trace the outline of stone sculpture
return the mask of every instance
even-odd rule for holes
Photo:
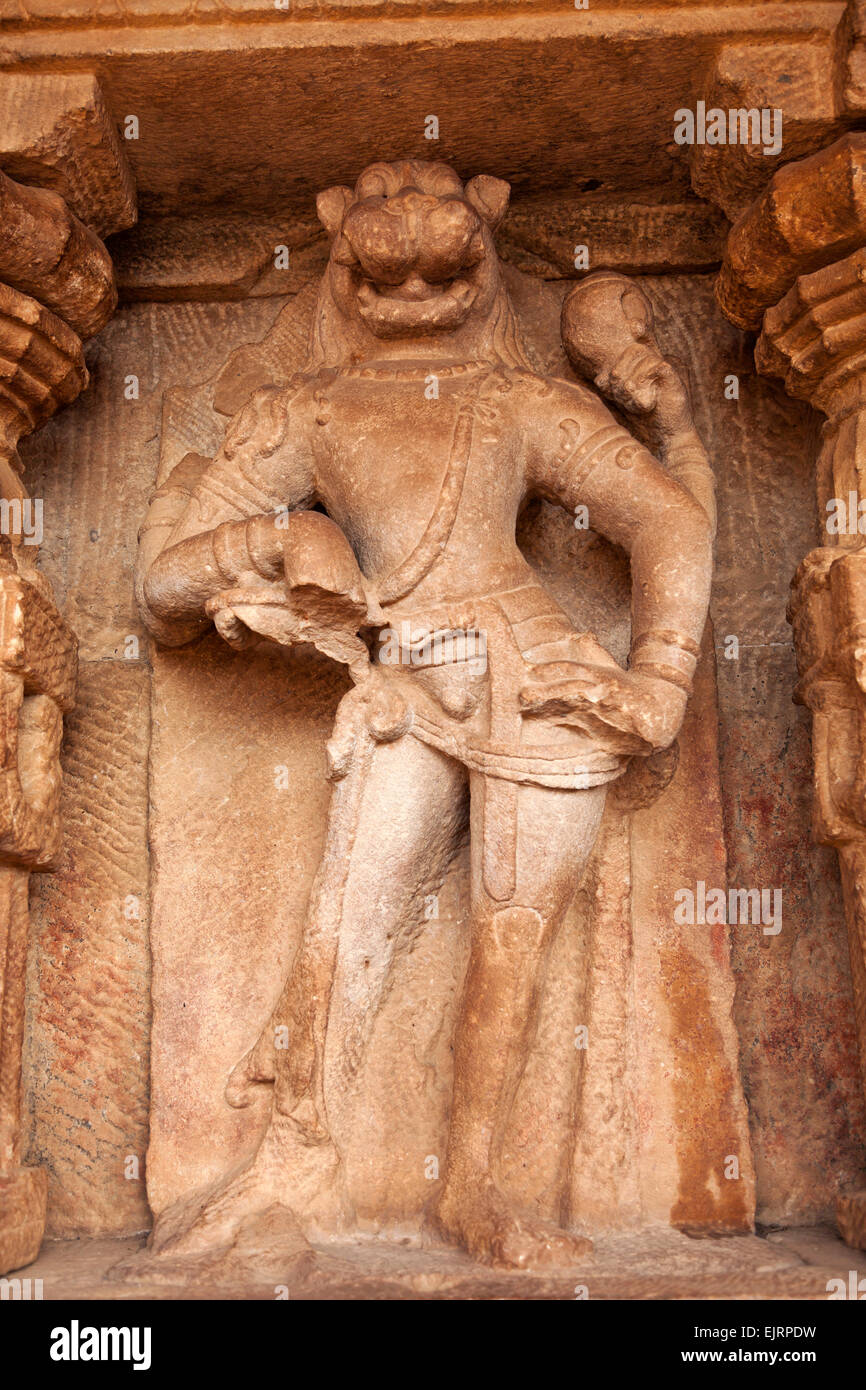
[[[574,366],[612,400],[618,420],[589,387],[540,375],[529,366],[492,239],[510,192],[502,180],[480,175],[464,185],[446,165],[409,161],[367,167],[356,184],[320,193],[317,209],[331,241],[306,367],[286,387],[260,389],[233,421],[214,460],[188,456],[157,492],[142,533],[137,588],[143,619],[160,644],[183,646],[213,625],[231,645],[310,643],[347,667],[354,685],[341,703],[327,754],[332,796],[327,837],[300,948],[260,1040],[232,1071],[225,1098],[242,1107],[258,1085],[273,1087],[271,1118],[254,1157],[218,1185],[163,1212],[152,1237],[153,1251],[182,1256],[225,1245],[242,1222],[259,1217],[308,1237],[345,1231],[353,1220],[328,1119],[328,1096],[351,1086],[364,1050],[370,1008],[385,989],[419,899],[437,889],[468,810],[471,842],[471,953],[456,1033],[449,1145],[442,1182],[427,1214],[430,1233],[490,1264],[526,1268],[573,1261],[591,1248],[585,1237],[513,1211],[496,1184],[498,1148],[531,1041],[544,962],[595,840],[608,786],[634,764],[672,746],[683,719],[707,612],[713,532],[712,488],[682,379],[656,348],[647,301],[625,278],[604,273],[581,282],[564,303],[563,342]],[[588,632],[576,632],[516,547],[515,528],[522,505],[532,495],[589,513],[591,527],[629,551],[632,575],[632,646],[627,671]]]

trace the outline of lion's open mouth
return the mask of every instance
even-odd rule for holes
[[[466,279],[458,278],[446,283],[429,283],[416,274],[410,276],[399,285],[378,285],[368,279],[363,280],[357,290],[359,310],[365,321],[379,336],[427,330],[450,330],[460,325],[470,312],[478,291],[477,286]]]

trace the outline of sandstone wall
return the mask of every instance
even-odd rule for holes
[[[163,391],[212,376],[233,347],[263,336],[283,301],[256,297],[239,303],[140,303],[124,308],[90,352],[94,388],[28,445],[26,462],[33,495],[45,499],[44,563],[63,612],[82,639],[79,709],[68,722],[65,749],[66,848],[60,873],[39,880],[34,896],[26,1080],[31,1119],[30,1161],[46,1165],[52,1178],[48,1229],[55,1234],[134,1231],[148,1224],[143,1182],[148,1110],[149,974],[148,816],[160,816],[162,853],[197,866],[177,888],[201,916],[202,934],[189,976],[202,987],[186,1000],[190,1045],[208,1048],[201,1034],[214,1024],[200,1006],[210,986],[250,991],[250,1007],[262,1011],[254,992],[284,961],[258,958],[252,885],[224,872],[225,857],[241,858],[252,829],[234,815],[224,789],[237,767],[260,767],[264,819],[278,839],[280,868],[261,886],[267,910],[289,923],[298,917],[322,827],[326,794],[317,761],[341,678],[324,664],[291,663],[291,681],[263,658],[260,703],[249,709],[249,678],[235,679],[239,659],[210,638],[192,675],[180,656],[157,657],[157,680],[131,598],[136,532],[157,472]],[[657,308],[661,346],[677,351],[691,369],[699,423],[717,470],[720,533],[712,614],[716,634],[724,836],[731,886],[783,889],[782,933],[769,938],[752,926],[731,928],[731,942],[738,987],[735,1009],[757,1170],[759,1220],[808,1221],[829,1212],[837,1186],[857,1174],[866,1158],[866,1130],[858,1081],[845,930],[834,854],[810,844],[809,718],[791,703],[795,661],[784,611],[788,579],[815,537],[811,483],[815,417],[754,374],[747,348],[713,306],[710,275],[644,278]],[[230,986],[214,975],[226,966],[209,948],[208,922],[233,909],[250,932],[247,962]],[[273,766],[304,750],[293,795],[274,791]],[[205,767],[194,748],[205,727],[220,755]],[[161,772],[149,793],[147,768],[153,729]],[[159,746],[160,729],[187,727],[190,741]],[[439,942],[447,942],[456,901],[445,898]],[[173,806],[184,806],[183,839],[171,839]],[[725,400],[724,376],[739,375],[739,400]],[[725,637],[739,638],[739,657],[725,659]],[[139,399],[124,398],[130,375],[138,376]],[[182,1109],[195,1108],[195,1096],[182,1095]],[[189,420],[190,448],[195,448],[196,420]]]

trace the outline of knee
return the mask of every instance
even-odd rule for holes
[[[519,906],[509,906],[495,910],[490,921],[490,938],[494,948],[506,952],[521,950],[534,954],[543,947],[548,931],[548,926],[539,912],[531,908]]]

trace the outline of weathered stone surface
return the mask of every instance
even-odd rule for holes
[[[378,11],[408,16],[415,14],[441,15],[450,17],[494,10],[504,14],[533,10],[535,0],[465,0],[292,0],[292,10],[305,18],[330,16],[345,17],[374,14]],[[27,20],[31,25],[56,22],[61,17],[105,26],[131,22],[133,18],[186,16],[189,0],[139,0],[133,11],[120,0],[102,4],[95,0],[21,0],[14,10],[9,6],[9,20]],[[233,5],[225,7],[226,17],[241,17],[247,15],[271,16],[267,0],[234,0]],[[693,0],[649,0],[644,8],[698,8]],[[595,8],[603,12],[632,8],[634,0],[596,0]],[[779,0],[753,0],[754,7],[777,4]]]
[[[0,166],[13,177],[59,194],[78,217],[101,237],[132,224],[136,215],[135,187],[112,117],[106,106],[99,83],[91,73],[5,73],[0,84]]]
[[[221,1180],[243,1200],[244,1175],[270,1163],[281,1173],[279,1117],[269,1121],[259,1099],[234,1117],[221,1097],[227,1070],[243,1050],[250,1000],[267,1009],[267,980],[306,945],[300,927],[316,849],[299,834],[303,802],[288,801],[287,789],[302,786],[310,803],[309,730],[293,742],[282,769],[275,756],[271,710],[280,709],[264,654],[230,667],[211,637],[201,646],[157,658],[152,832],[155,852],[154,1102],[148,1185],[156,1212],[158,1261],[171,1263],[176,1235],[183,1248],[196,1199],[189,1191]],[[668,1219],[694,1230],[750,1229],[753,1197],[745,1113],[738,1085],[728,969],[721,944],[698,941],[686,954],[706,972],[699,1027],[685,1004],[673,1019],[668,1009],[677,982],[656,971],[654,933],[645,920],[654,910],[669,920],[681,864],[665,873],[667,901],[648,908],[653,889],[631,904],[616,882],[630,849],[616,805],[587,891],[573,907],[544,976],[540,1022],[502,1141],[497,1180],[514,1208],[555,1223],[563,1216],[598,1229]],[[405,906],[413,921],[382,991],[352,978],[353,935],[376,901],[388,912],[400,877],[396,856],[387,893],[375,874],[374,840],[402,854],[400,825],[423,824],[417,781],[407,781],[402,815],[394,817],[376,769],[419,763],[416,743],[382,753],[366,795],[383,806],[378,821],[360,820],[346,892],[349,903],[341,933],[324,1066],[328,1121],[339,1148],[349,1201],[362,1230],[416,1229],[446,1153],[449,1091],[463,1082],[447,1045],[463,1021],[460,1000],[467,955],[459,927],[469,901],[465,862],[459,857],[439,894],[437,877],[460,844],[461,817],[448,811],[428,834],[429,883]],[[303,294],[281,314],[267,340],[232,356],[243,387],[234,391],[228,366],[207,388],[174,395],[163,441],[162,488],[143,536],[142,574],[156,575],[171,508],[183,507],[197,461],[179,447],[199,437],[208,451],[218,442],[206,420],[208,399],[228,414],[260,383],[281,387],[302,358],[303,335],[289,327],[314,306]],[[523,545],[579,632],[590,626],[622,658],[629,643],[622,565],[599,539],[581,542],[567,516],[537,506],[520,531]],[[567,372],[557,332],[560,295],[511,271],[508,277],[535,360]],[[716,745],[693,749],[672,803],[672,822],[687,842],[681,863],[717,862],[721,825],[710,817],[696,841],[684,810]],[[294,888],[286,943],[286,908],[271,901],[271,885],[285,840],[305,865],[305,880]],[[140,591],[160,634],[184,588],[170,588],[164,612],[159,586],[146,581]],[[680,1083],[647,1119],[665,1073],[678,1049],[691,1060]],[[202,841],[216,805],[220,838],[216,854],[190,867],[188,846]],[[281,1065],[267,1024],[252,1052],[251,1068],[276,1066],[278,1094]],[[324,1187],[308,1184],[310,1207],[297,1206],[301,1157],[291,1174],[298,1220],[309,1222]],[[663,1035],[650,1064],[645,1039],[634,1019],[633,990],[646,1000],[645,1037]],[[712,658],[698,696],[702,722],[714,725]],[[601,1047],[584,1060],[574,1041],[580,1018]],[[638,837],[630,846],[650,875],[659,847]],[[680,1152],[706,1074],[712,1075],[696,1132]],[[356,1042],[353,992],[374,990]],[[613,1083],[611,1043],[625,1031],[629,1052]],[[381,974],[372,921],[356,942]],[[244,728],[260,742],[265,728],[265,767],[252,766]],[[616,961],[624,927],[635,936],[638,979],[629,955]],[[247,840],[262,819],[281,828],[272,843]],[[603,1130],[603,1093],[614,1084],[618,1110]],[[339,687],[332,686],[319,731],[319,758]],[[421,900],[433,892],[440,915],[415,921]],[[743,1166],[729,1186],[722,1169],[731,1154]],[[311,693],[300,691],[296,719],[310,717]],[[258,930],[259,954],[255,959],[239,935]],[[592,1183],[604,1167],[615,1172],[602,1191]],[[327,425],[332,410],[321,397],[316,418]],[[595,978],[605,960],[618,963],[604,982]],[[202,929],[208,941],[204,970],[197,955]],[[286,773],[282,816],[278,812],[281,770]],[[418,778],[441,775],[421,760]],[[197,695],[204,661],[208,698]],[[249,903],[257,866],[260,880],[254,908]],[[276,794],[262,780],[273,767]],[[212,564],[231,563],[222,549]],[[329,319],[319,310],[318,333]]]
[[[109,660],[82,664],[75,712],[67,718],[62,809],[65,837],[56,874],[35,878],[32,892],[33,944],[31,949],[26,1084],[30,1110],[29,1158],[50,1174],[49,1232],[60,1235],[88,1232],[129,1232],[145,1228],[149,1220],[144,1194],[144,1161],[147,1136],[149,1005],[147,802],[147,759],[149,740],[149,672],[144,664]]]
[[[149,221],[111,240],[120,291],[125,300],[201,299],[213,300],[292,295],[325,267],[328,245],[316,218],[235,216],[220,217],[168,217]]]
[[[862,638],[866,600],[863,582],[865,557],[861,513],[863,428],[866,423],[866,385],[862,282],[866,275],[866,229],[861,184],[866,148],[857,133],[777,174],[770,191],[748,208],[731,235],[735,253],[726,257],[716,294],[729,317],[741,322],[751,300],[755,313],[766,309],[754,360],[760,372],[784,377],[786,389],[827,415],[813,463],[822,541],[805,555],[792,581],[789,609],[800,677],[795,696],[813,712],[813,833],[817,840],[838,850],[850,951],[851,980],[862,1077],[866,1080],[866,896],[862,882],[866,859],[866,809],[862,788],[866,735],[866,699]],[[857,1191],[841,1191],[839,1229],[859,1245],[864,1241],[862,1210],[866,1195],[861,1173]],[[768,230],[785,242],[784,265],[774,275],[763,258]]]
[[[5,458],[15,470],[15,451],[22,434],[43,423],[59,408],[75,399],[86,385],[88,379],[79,338],[67,325],[31,297],[0,283],[0,327],[3,333],[3,360],[0,369],[0,447]],[[14,496],[11,477],[4,491]]]
[[[764,188],[780,166],[833,142],[850,123],[837,87],[835,68],[840,39],[827,33],[822,42],[774,44],[770,54],[751,43],[724,46],[700,92],[707,111],[721,110],[728,121],[740,111],[778,113],[778,148],[772,143],[765,149],[761,139],[749,144],[728,138],[725,144],[697,143],[690,146],[689,157],[694,191],[723,209],[732,222]]]
[[[653,805],[635,812],[632,831],[633,921],[635,925],[635,993],[637,1065],[642,1075],[641,1128],[645,1128],[641,1172],[642,1204],[663,1220],[668,1190],[676,1183],[676,1201],[666,1212],[673,1225],[693,1235],[753,1229],[756,1187],[748,1122],[742,1096],[737,1037],[732,1022],[735,983],[730,970],[731,940],[737,927],[695,921],[684,928],[675,911],[678,890],[687,889],[698,897],[698,882],[725,890],[728,882],[720,788],[707,770],[718,766],[717,726],[712,631],[709,627],[703,643],[708,665],[699,667],[695,701],[681,736],[680,761],[672,783]]]
[[[20,1169],[16,1172],[0,1174],[0,1271],[5,1272],[28,1266],[38,1257],[44,1231],[48,1177],[42,1170]]]
[[[187,1274],[168,1273],[159,1283],[139,1281],[132,1292],[140,1299],[247,1300],[273,1301],[277,1286],[288,1287],[291,1300],[414,1301],[471,1300],[574,1301],[576,1283],[583,1283],[591,1300],[681,1299],[696,1300],[789,1299],[827,1300],[829,1279],[838,1278],[847,1290],[850,1269],[866,1275],[866,1261],[824,1228],[804,1228],[760,1238],[692,1240],[673,1230],[618,1234],[599,1241],[593,1262],[568,1274],[500,1272],[476,1265],[456,1252],[374,1242],[322,1246],[298,1259],[274,1259],[268,1249],[254,1272],[237,1267],[233,1280],[214,1284],[205,1259],[192,1286]],[[41,1280],[43,1299],[80,1301],[129,1299],[131,1287],[117,1279],[117,1269],[130,1266],[142,1246],[141,1238],[46,1241],[35,1265],[20,1272],[21,1279]]]
[[[866,1194],[861,1193],[846,1195],[840,1198],[837,1204],[837,1218],[840,1233],[847,1244],[853,1248],[866,1251]]]
[[[853,131],[822,151],[782,167],[775,173],[766,191],[747,206],[731,231],[716,288],[717,299],[725,315],[740,328],[759,328],[765,313],[790,290],[798,276],[818,270],[860,248],[866,235],[866,197],[863,174],[866,167],[866,135]]]
[[[26,867],[4,864],[0,868],[0,1020],[3,1029],[0,1038],[0,1176],[17,1179],[20,1174],[21,1147],[22,1041],[24,1032],[25,984],[29,926],[28,911],[28,873]],[[5,1206],[5,1218],[17,1228],[14,1206],[11,1200]],[[36,1209],[28,1197],[27,1222],[33,1218]],[[31,1192],[23,1178],[25,1192]]]
[[[0,666],[19,677],[28,694],[50,695],[64,713],[74,705],[76,684],[76,644],[72,633],[40,591],[18,574],[0,574]]]
[[[21,448],[33,495],[44,498],[45,536],[40,558],[66,619],[78,637],[83,661],[124,655],[126,637],[145,638],[135,606],[132,579],[135,542],[140,519],[156,476],[163,391],[201,371],[229,336],[250,337],[263,330],[277,310],[265,301],[241,306],[135,306],[123,311],[87,351],[93,385],[71,412],[56,419]]]
[[[808,845],[809,811],[805,794],[795,784],[808,773],[805,717],[789,702],[794,673],[791,655],[766,688],[778,691],[779,726],[766,726],[762,687],[743,686],[743,663],[724,660],[724,636],[737,633],[744,647],[758,640],[767,660],[791,640],[784,616],[788,569],[793,567],[810,530],[811,491],[802,449],[802,425],[772,387],[755,379],[737,334],[716,321],[719,338],[699,353],[693,348],[711,318],[709,281],[695,278],[680,283],[646,280],[667,347],[690,361],[700,423],[718,461],[721,511],[714,609],[719,653],[723,771],[732,884],[781,884],[786,918],[804,940],[796,954],[804,968],[792,982],[764,946],[754,943],[761,974],[755,974],[749,927],[734,931],[733,951],[739,980],[738,1022],[743,1039],[762,1035],[768,997],[781,1018],[792,996],[807,998],[809,1025],[796,1048],[749,1043],[744,1055],[759,1179],[759,1213],[764,1220],[795,1218],[799,1211],[828,1212],[835,1184],[853,1177],[862,1161],[864,1124],[858,1120],[857,1072],[846,976],[844,933],[835,867],[829,853]],[[121,322],[139,323],[136,341],[169,344],[160,360],[157,381],[167,381],[169,361],[183,380],[207,346],[219,361],[229,323],[238,322],[235,341],[252,341],[273,315],[273,306],[131,308]],[[41,471],[54,459],[68,461],[63,474],[41,474],[43,491],[70,480],[57,495],[69,508],[102,503],[112,446],[105,442],[100,463],[96,422],[88,429],[86,398],[48,429],[57,435],[43,454],[38,439],[29,446]],[[57,588],[73,595],[82,627],[82,585],[74,576],[86,572],[88,538],[78,542],[85,552],[76,560],[74,526],[58,517],[59,546],[49,534],[45,558]],[[784,824],[738,808],[742,776],[766,802],[766,767],[780,765],[780,792],[789,826],[784,843],[761,850],[761,825]],[[129,604],[123,591],[136,519],[131,504],[106,562],[102,592],[109,605]],[[138,630],[128,606],[106,636],[91,621],[88,654],[121,654],[125,632]],[[123,335],[112,341],[110,329],[105,357],[100,356],[96,383],[124,376]],[[154,434],[157,391],[146,395],[141,444]],[[723,378],[728,367],[742,377],[740,402],[724,401]],[[119,393],[113,406],[121,438],[135,406]],[[155,442],[128,452],[149,473],[156,470]],[[106,518],[122,512],[130,475],[124,472],[120,495],[105,503]],[[837,1000],[843,1021],[826,1015],[819,979]],[[829,955],[819,977],[813,981],[806,965],[817,948]],[[752,526],[753,541],[743,545],[735,521]],[[439,932],[446,941],[450,909],[442,905]],[[288,761],[291,749],[275,747],[272,765]],[[94,503],[80,501],[72,482],[88,489]],[[778,484],[758,483],[765,470],[775,470]],[[322,749],[328,715],[321,713],[318,739]],[[302,883],[291,890],[298,912],[304,889]],[[168,1163],[165,1194],[177,1194]],[[739,497],[756,496],[751,510],[743,512]],[[282,699],[280,678],[273,674],[274,700]],[[185,700],[179,696],[179,729],[185,720]],[[749,561],[745,598],[740,568]],[[200,1153],[209,1150],[203,1122]],[[46,1120],[46,1149],[54,1142]],[[834,1074],[847,1077],[841,1093]],[[180,359],[184,342],[190,357]],[[230,669],[238,659],[226,654]]]
[[[727,221],[722,214],[702,203],[653,204],[634,201],[627,203],[589,196],[582,199],[564,198],[526,199],[509,209],[496,240],[503,259],[524,271],[550,278],[575,278],[578,251],[585,246],[591,271],[607,267],[629,273],[689,271],[713,268],[722,258]]]
[[[837,869],[831,852],[812,842],[809,724],[792,700],[797,677],[791,632],[785,617],[790,578],[815,535],[812,461],[818,449],[819,416],[784,397],[777,386],[756,376],[747,341],[706,310],[709,281],[647,281],[668,350],[689,360],[697,420],[711,443],[718,484],[719,525],[712,613],[716,640],[719,689],[721,770],[729,885],[782,890],[782,931],[773,937],[750,925],[731,928],[731,947],[737,986],[735,1009],[758,1185],[758,1219],[768,1224],[830,1216],[836,1193],[856,1178],[864,1163],[866,1120],[861,1099],[846,934]],[[725,400],[725,377],[732,372],[740,379],[737,400]],[[700,335],[701,351],[694,352],[695,335]]]
[[[573,194],[581,181],[593,180],[615,197],[649,192],[654,199],[680,200],[690,193],[689,151],[673,143],[674,111],[701,96],[700,85],[727,44],[752,46],[774,71],[774,51],[781,42],[821,53],[826,88],[833,91],[833,42],[843,51],[843,7],[835,0],[749,4],[685,3],[639,6],[592,0],[586,12],[567,4],[540,7],[534,0],[445,4],[430,11],[422,1],[297,6],[283,13],[266,0],[243,0],[207,13],[176,0],[104,5],[62,0],[7,0],[15,70],[52,74],[69,65],[97,66],[117,124],[133,113],[140,121],[139,139],[124,141],[144,212],[175,215],[219,207],[269,212],[291,207],[306,214],[318,188],[345,180],[351,171],[377,158],[436,156],[455,165],[466,178],[481,170],[509,179],[518,195],[551,189]],[[424,138],[428,114],[439,117],[439,141]],[[214,92],[244,94],[215,102]]]
[[[106,1256],[92,1249],[67,1289],[138,1287],[145,1297],[270,1297],[278,1278],[298,1297],[564,1298],[584,1274],[595,1297],[825,1296],[835,1251],[754,1241],[751,1226],[829,1218],[855,1246],[864,1235],[866,1008],[866,550],[855,526],[828,541],[812,514],[861,493],[866,384],[864,150],[866,0],[589,0],[588,7],[497,0],[0,0],[0,598],[0,1271],[35,1255],[46,1215],[55,1234],[139,1232],[156,1216],[152,1249],[102,1278]],[[368,654],[409,593],[426,621],[493,632],[491,690],[426,669],[451,724],[437,726],[418,673],[373,669]],[[513,777],[525,727],[571,739],[587,720],[605,755],[634,759],[606,794]],[[526,722],[505,727],[529,615],[508,606],[529,587],[607,663],[589,679],[562,669],[516,687]],[[674,141],[675,111],[781,114],[783,143]],[[774,898],[772,919],[690,924],[673,909],[693,889]],[[115,308],[112,266],[97,236],[113,232],[125,313],[87,355],[96,390],[19,451],[17,442],[87,384],[81,344]],[[67,735],[66,838],[58,861],[60,712],[73,706],[75,628],[83,633],[83,684]],[[716,517],[704,439],[719,483],[718,568],[707,627],[698,521]],[[620,451],[581,472],[596,392],[610,404]],[[438,1240],[495,1264],[571,1258],[567,1281],[521,1274],[509,1285]],[[526,468],[540,495],[506,513],[505,545],[493,563],[502,486]],[[23,525],[24,465],[48,536],[41,570]],[[475,334],[471,304],[486,312],[496,245],[527,353],[500,285],[485,333]],[[718,304],[739,328],[761,328],[757,370],[782,376],[794,403],[753,373],[750,342],[720,319]],[[364,198],[345,184],[368,159],[417,162],[370,175]],[[443,165],[405,192],[429,158],[451,161],[460,179],[443,204]],[[647,461],[646,448],[700,505],[694,510]],[[429,509],[437,459],[445,466],[441,511]],[[271,509],[300,505],[275,542]],[[708,275],[728,238],[714,305]],[[146,220],[132,232],[137,176]],[[569,394],[570,365],[594,390]],[[557,443],[531,445],[549,417]],[[666,620],[642,632],[648,601]]]
[[[262,330],[273,315],[273,306],[131,307],[90,350],[98,399],[94,408],[88,393],[57,427],[27,440],[23,450],[34,492],[45,500],[45,540],[40,559],[68,618],[82,634],[83,675],[78,712],[67,736],[67,833],[57,879],[34,879],[34,941],[30,967],[30,1021],[25,1065],[30,1096],[29,1147],[51,1174],[49,1230],[60,1232],[139,1230],[151,1220],[143,1195],[147,1136],[150,999],[147,936],[147,763],[149,744],[149,670],[146,641],[133,606],[131,575],[138,520],[156,473],[161,392],[156,387],[187,379],[221,343],[233,319],[245,334]],[[124,377],[137,371],[143,388],[137,401],[124,400]],[[129,895],[141,898],[141,916],[124,918],[124,902]],[[139,1161],[139,1179],[124,1176],[127,1157]]]
[[[838,880],[831,854],[809,845],[809,806],[797,783],[808,775],[808,733],[803,714],[789,703],[794,673],[784,609],[788,576],[811,535],[811,490],[802,441],[804,423],[773,386],[756,380],[740,337],[718,321],[704,350],[694,351],[713,319],[708,278],[680,281],[645,280],[667,348],[690,362],[698,416],[717,463],[721,506],[714,611],[718,645],[727,841],[732,884],[782,885],[785,917],[802,941],[794,957],[803,966],[792,981],[765,945],[751,942],[750,927],[734,930],[733,950],[739,985],[737,1016],[742,1037],[758,1175],[759,1216],[765,1220],[798,1219],[799,1211],[828,1213],[836,1184],[853,1178],[862,1162],[866,1125],[858,1115],[857,1073]],[[143,498],[156,471],[159,390],[146,391],[138,404],[106,390],[107,381],[121,383],[129,360],[123,342],[135,342],[135,353],[158,352],[141,375],[146,385],[157,385],[189,378],[208,351],[215,366],[224,353],[227,331],[238,341],[252,341],[266,328],[275,308],[264,305],[132,307],[121,316],[124,332],[108,329],[106,349],[96,354],[96,384],[117,423],[101,432],[95,416],[90,424],[87,396],[27,446],[41,491],[65,508],[48,534],[44,555],[55,586],[72,603],[91,658],[122,653],[125,634],[139,631],[127,594],[137,503],[124,501],[128,489]],[[77,533],[71,516],[104,507],[100,535],[118,526],[99,581],[103,608],[118,615],[106,629],[81,583],[100,547]],[[724,659],[724,637],[736,634],[745,648],[757,641],[766,661],[787,648],[788,655],[767,683],[744,684],[743,663]],[[764,1036],[767,999],[780,1019],[798,998],[805,999],[809,1025],[768,1047],[748,1039]],[[131,442],[126,458],[148,477],[123,469],[117,492],[105,498],[116,438]],[[778,765],[784,818],[767,818],[766,768]],[[724,401],[724,376],[728,368],[741,376],[740,401]],[[766,725],[764,689],[777,692],[779,723]],[[762,841],[763,827],[788,825],[784,841]],[[826,962],[813,980],[807,964],[818,949]],[[442,905],[439,930],[446,941],[451,909]],[[837,1016],[826,1014],[823,987],[837,1002]],[[291,749],[276,747],[272,764],[288,762]],[[185,426],[189,447],[202,428],[191,420]],[[48,1153],[55,1140],[46,1115],[44,1144]],[[321,713],[318,738],[323,746],[328,714]],[[139,409],[140,428],[130,437],[128,424]],[[282,699],[280,679],[273,674],[274,700]],[[293,887],[291,901],[299,905],[305,888]],[[549,352],[552,366],[560,350],[554,336]],[[752,540],[742,543],[740,524],[748,525]],[[166,1194],[176,1192],[166,1163]],[[740,810],[741,786],[753,788]],[[179,728],[185,719],[183,699],[178,704]],[[748,511],[742,508],[742,496],[755,497]],[[202,1123],[201,1154],[209,1147]]]
[[[64,712],[71,710],[75,698],[77,655],[75,638],[57,610],[49,583],[36,567],[36,550],[43,534],[42,501],[27,497],[18,447],[20,440],[80,393],[88,381],[79,334],[88,336],[104,325],[116,302],[111,263],[97,236],[72,214],[58,193],[22,186],[0,172],[0,219],[4,227],[0,256],[0,664],[0,1189],[0,1272],[36,1256],[45,1227],[46,1175],[20,1167],[24,1143],[22,1110],[27,961],[30,932],[29,881],[31,870],[52,870],[60,839],[60,749]],[[15,119],[5,133],[13,146],[22,132]],[[14,103],[14,94],[4,87],[1,101]]]
[[[0,253],[0,277],[7,285],[39,298],[40,302],[57,313],[82,338],[89,338],[104,327],[117,304],[111,260],[103,244],[84,224],[74,217],[58,194],[43,189],[24,187],[0,172],[0,213],[4,226],[4,241]]]
[[[152,934],[154,969],[153,1105],[148,1166],[148,1198],[157,1213],[190,1189],[214,1179],[253,1150],[264,1115],[260,1101],[250,1110],[232,1110],[221,1098],[231,1067],[253,1042],[297,945],[324,827],[329,788],[324,776],[324,746],[345,681],[337,667],[321,658],[311,663],[300,654],[264,653],[251,664],[211,635],[191,664],[187,651],[154,655],[151,835],[155,889]]]
[[[211,300],[282,296],[295,293],[325,268],[328,246],[320,225],[315,219],[236,216],[170,217],[148,220],[111,240],[119,291],[124,300],[202,299]],[[727,222],[721,212],[696,201],[679,204],[634,204],[601,199],[591,193],[582,198],[527,198],[510,207],[496,235],[498,251],[507,263],[542,278],[575,278],[575,249],[585,244],[591,268],[611,267],[628,272],[714,269],[722,259]]]

